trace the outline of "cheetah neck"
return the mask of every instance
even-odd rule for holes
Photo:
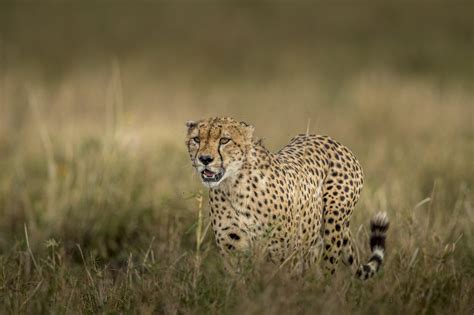
[[[274,157],[272,153],[264,147],[260,140],[253,143],[247,153],[246,157],[243,161],[240,170],[233,176],[224,181],[219,187],[219,190],[223,191],[227,196],[231,196],[244,193],[249,187],[249,179],[257,176],[262,179],[266,176],[268,170],[273,162]],[[250,189],[256,189],[256,187],[252,187],[250,183]],[[260,183],[264,183],[266,181],[260,181]],[[262,186],[257,188],[263,188]]]

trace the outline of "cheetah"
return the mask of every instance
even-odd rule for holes
[[[379,269],[384,259],[386,233],[390,222],[384,213],[377,214],[371,221],[370,247],[371,254],[367,263],[360,265],[349,226],[352,213],[361,193],[363,182],[363,171],[357,159],[349,149],[327,136],[303,134],[298,135],[275,154],[266,149],[261,140],[254,140],[254,126],[226,117],[216,117],[198,121],[186,122],[187,130],[186,143],[191,161],[203,184],[209,188],[210,219],[218,249],[225,258],[236,252],[244,252],[257,242],[265,239],[265,256],[269,261],[281,264],[289,260],[293,261],[294,269],[302,273],[320,260],[325,274],[334,274],[339,261],[350,267],[355,276],[364,280],[373,277]]]

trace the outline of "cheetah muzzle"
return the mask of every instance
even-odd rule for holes
[[[204,170],[200,172],[202,181],[204,182],[217,183],[223,178],[225,171],[224,169],[220,169],[218,172],[214,172],[206,168]]]
[[[349,227],[352,214],[359,199],[364,179],[362,168],[355,156],[347,147],[327,136],[302,134],[293,138],[290,143],[275,153],[268,151],[262,143],[253,137],[254,126],[228,118],[215,118],[188,122],[186,142],[190,158],[203,184],[209,187],[210,221],[218,248],[230,270],[235,268],[235,254],[248,252],[256,244],[263,244],[264,257],[279,265],[288,264],[291,270],[301,274],[320,260],[326,274],[333,274],[340,261],[351,268],[353,274],[360,279],[368,279],[375,275],[384,261],[386,236],[389,225],[388,217],[383,213],[376,214],[371,220],[370,231],[370,256],[367,263],[360,264],[353,238]]]

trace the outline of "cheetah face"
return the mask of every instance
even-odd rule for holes
[[[204,185],[210,188],[216,187],[228,178],[235,176],[240,170],[247,156],[247,153],[252,143],[253,127],[243,122],[238,122],[231,118],[212,118],[196,122],[192,120],[186,124],[188,129],[187,133],[186,142],[190,158]]]

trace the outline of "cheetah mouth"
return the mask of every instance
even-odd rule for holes
[[[222,169],[217,172],[214,172],[207,169],[204,169],[201,173],[201,177],[204,183],[205,182],[217,182],[221,180],[224,174],[224,170]]]

